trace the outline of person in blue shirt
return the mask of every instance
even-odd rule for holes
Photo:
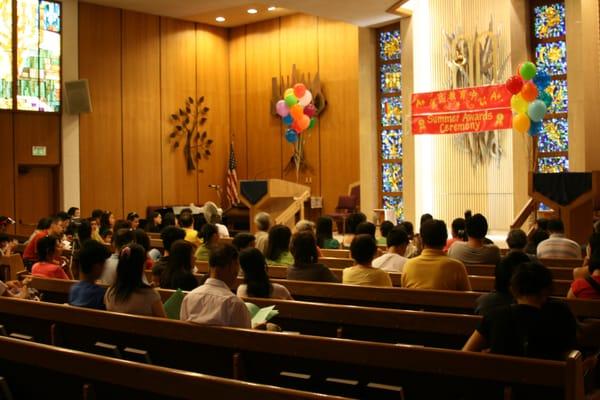
[[[102,276],[105,260],[110,257],[111,253],[106,246],[96,241],[88,241],[83,244],[79,254],[80,270],[80,281],[72,286],[69,293],[69,304],[73,306],[104,310],[105,306],[103,299],[105,294],[105,289],[94,282]]]

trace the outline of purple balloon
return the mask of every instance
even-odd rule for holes
[[[276,104],[276,111],[279,116],[283,118],[284,117],[286,117],[289,113],[289,109],[284,100],[279,100]]]

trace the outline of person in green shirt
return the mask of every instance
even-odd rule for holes
[[[265,256],[269,265],[294,265],[294,258],[289,250],[291,236],[291,232],[290,228],[284,225],[275,225],[270,229],[269,233],[267,250]]]
[[[218,228],[213,224],[206,224],[202,227],[201,232],[202,244],[198,248],[195,253],[196,261],[208,261],[209,257],[209,253],[211,248],[218,244],[219,240]]]
[[[340,245],[339,241],[333,238],[333,220],[329,217],[319,217],[317,221],[316,228],[317,245],[322,249],[339,249]]]

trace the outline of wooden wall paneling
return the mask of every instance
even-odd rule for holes
[[[89,79],[90,93],[94,112],[80,115],[80,146],[81,206],[82,215],[89,215],[94,208],[110,210],[117,216],[123,216],[123,178],[121,106],[121,10],[84,3],[79,4],[79,77]]]
[[[359,160],[360,154],[359,147],[358,84],[358,28],[346,23],[327,20],[319,18],[318,23],[319,67],[320,74],[324,87],[324,92],[328,102],[328,107],[320,120],[321,182],[323,201],[323,213],[333,212],[337,203],[338,197],[347,193],[348,185],[359,180]]]
[[[301,14],[282,17],[280,32],[281,75],[285,77],[291,74],[291,67],[295,64],[299,71],[308,77],[309,72],[312,80],[318,70],[318,23],[317,17]],[[306,141],[304,152],[308,165],[310,169],[299,174],[298,183],[309,185],[311,189],[311,193],[318,196],[321,192],[320,181],[320,161],[319,128],[318,122],[313,129],[307,131],[302,135],[309,135]],[[289,163],[293,153],[293,146],[283,139],[282,144],[282,171],[284,179],[296,182],[297,177],[295,167],[285,173],[285,169]],[[281,134],[283,138],[286,127],[282,125]]]
[[[16,217],[15,208],[15,195],[14,191],[15,185],[15,179],[13,141],[13,114],[10,112],[0,112],[0,149],[2,149],[2,154],[0,157],[0,165],[2,188],[2,194],[0,197],[0,215],[9,216],[14,219]],[[11,226],[8,231],[10,233],[15,233],[14,226]]]
[[[241,27],[231,28],[229,32],[229,79],[230,101],[230,129],[234,144],[234,149],[238,163],[237,168],[238,179],[248,179],[247,133],[246,128],[247,121],[246,106],[246,26]]]
[[[14,113],[14,120],[15,148],[15,163],[18,165],[50,165],[55,166],[60,164],[60,114],[36,113]],[[46,146],[47,155],[42,157],[36,156],[32,156],[32,146]]]
[[[204,104],[210,108],[204,128],[213,142],[210,148],[211,154],[208,160],[202,159],[199,163],[199,168],[204,171],[198,174],[198,205],[210,200],[220,205],[218,194],[214,189],[207,188],[209,184],[216,184],[225,187],[226,173],[228,164],[230,136],[230,114],[229,105],[230,101],[229,78],[229,64],[228,33],[226,29],[199,24],[196,27],[197,89],[198,96],[205,96]]]
[[[279,35],[280,19],[274,19],[246,26],[246,51],[247,129],[248,179],[263,178],[282,178],[281,162],[281,147],[283,138],[280,120],[271,115],[271,78],[280,76],[280,46]]]
[[[124,10],[123,19],[122,45],[123,49],[122,72],[123,80],[122,84],[123,158],[123,191],[124,213],[135,211],[143,216],[147,206],[162,204],[161,161],[160,66],[160,56],[159,17]]]
[[[180,148],[174,149],[169,144],[169,134],[175,129],[170,120],[170,115],[185,106],[185,101],[189,96],[196,97],[196,39],[194,23],[161,17],[160,21],[161,41],[160,61],[161,69],[161,112],[163,204],[169,205],[178,204],[189,204],[198,200],[198,194],[197,175],[196,171],[188,171],[183,153],[185,138],[181,141]]]
[[[58,184],[57,167],[47,166],[36,166],[32,167],[20,167],[18,173],[16,181],[16,211],[15,218],[17,222],[16,227],[16,234],[27,235],[32,233],[37,223],[41,218],[56,214],[58,195],[57,190]]]

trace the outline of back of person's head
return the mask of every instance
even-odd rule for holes
[[[151,245],[150,239],[148,235],[144,230],[140,229],[137,229],[133,231],[134,237],[134,242],[142,246],[146,251],[146,252],[150,251]]]
[[[270,228],[271,224],[271,218],[269,214],[265,212],[260,212],[254,217],[254,222],[258,230],[267,232]]]
[[[502,258],[495,268],[495,291],[503,293],[510,293],[511,278],[519,265],[530,261],[529,257],[524,252],[512,252]]]
[[[254,245],[256,240],[255,236],[250,233],[245,232],[241,232],[236,234],[232,241],[232,245],[239,251],[241,251],[247,248],[254,247]]]
[[[129,229],[119,229],[113,236],[113,243],[115,250],[119,251],[125,246],[130,243],[134,241],[134,236],[133,232]]]
[[[393,223],[390,221],[383,221],[380,226],[380,230],[381,236],[386,239],[389,233],[394,227],[394,223]]]
[[[177,279],[183,275],[192,273],[193,267],[193,262],[194,246],[190,243],[182,239],[180,239],[171,244],[167,265],[160,278],[160,286],[166,288],[177,289],[176,284]]]
[[[375,238],[376,232],[376,227],[373,223],[364,221],[366,222],[364,222],[360,223],[356,228],[355,233],[357,235],[364,235],[362,234],[370,235],[374,238]]]
[[[176,226],[176,218],[174,213],[172,212],[167,212],[162,218],[162,226],[165,227],[172,226]]]
[[[507,236],[506,242],[510,250],[523,250],[527,245],[527,235],[523,230],[519,229],[512,229]]]
[[[536,221],[536,228],[538,229],[547,231],[548,229],[548,224],[549,220],[546,218],[538,218]]]
[[[218,238],[218,229],[216,225],[210,223],[206,223],[208,224],[203,225],[201,229],[200,235],[203,240],[203,244],[206,246],[210,245],[213,238],[214,238],[216,234]]]
[[[410,241],[414,236],[414,227],[411,221],[402,221],[398,226],[404,230],[407,234]]]
[[[396,247],[406,245],[408,245],[409,239],[407,233],[400,227],[395,227],[388,233],[387,238],[387,246],[388,248],[392,247]]]
[[[70,218],[74,218],[77,213],[77,211],[80,209],[77,207],[70,207],[67,212],[67,213]]]
[[[73,237],[77,232],[79,224],[73,221],[71,222],[70,222],[64,232],[64,235]]]
[[[191,228],[193,225],[194,221],[193,216],[191,212],[184,212],[182,211],[178,218],[179,224],[181,227],[186,228]]]
[[[273,260],[277,260],[284,252],[288,251],[290,247],[291,231],[288,226],[282,225],[275,225],[269,230],[268,239],[268,244],[267,249],[265,255],[267,259]],[[312,232],[308,234],[312,236]]]
[[[214,202],[208,201],[203,206],[203,213],[205,218],[207,222],[212,224],[216,224],[221,222],[221,217],[219,213],[218,208]]]
[[[104,213],[104,211],[100,209],[94,209],[91,214],[91,218],[99,221]]]
[[[163,246],[164,250],[170,252],[171,247],[174,242],[178,240],[183,240],[185,237],[185,231],[182,229],[175,226],[168,226],[162,230],[160,235],[163,242]]]
[[[70,217],[67,212],[61,211],[57,213],[56,216],[59,220],[60,222],[64,222],[65,221],[70,220]]]
[[[346,221],[347,227],[347,233],[354,234],[356,233],[356,230],[359,224],[366,221],[367,220],[366,215],[360,212],[356,213],[354,213],[347,217]]]
[[[314,232],[315,228],[315,224],[311,221],[307,220],[301,220],[297,222],[295,226],[296,232],[307,231]]]
[[[451,227],[452,231],[452,235],[459,238],[465,242],[467,238],[466,233],[466,222],[464,218],[455,218],[452,222]]]
[[[351,243],[350,250],[351,256],[358,264],[362,265],[366,265],[371,263],[377,252],[377,244],[374,237],[369,234],[357,234],[353,239]]]
[[[318,251],[315,236],[310,232],[299,232],[293,235],[290,247],[290,253],[294,256],[295,265],[308,264],[315,264],[318,260]]]
[[[138,214],[135,212],[131,212],[127,214],[126,220],[130,222],[135,221],[133,220],[139,219],[139,214]]]
[[[117,231],[121,229],[131,229],[132,227],[131,223],[129,221],[120,219],[116,221],[113,228],[114,231]]]
[[[483,215],[478,213],[474,215],[470,218],[466,220],[466,232],[469,238],[479,239],[480,240],[484,239],[487,234],[488,228],[488,224],[486,219]]]
[[[270,297],[272,290],[272,286],[268,277],[266,260],[263,254],[256,248],[248,248],[239,253],[239,262],[244,274],[244,282],[247,286],[247,292],[248,296],[253,297],[266,298]]]
[[[147,287],[143,282],[142,278],[146,256],[146,252],[144,248],[138,244],[134,243],[130,243],[122,248],[119,254],[119,259],[116,272],[116,279],[111,289],[114,290],[115,299],[120,302],[126,301],[136,289]]]
[[[443,249],[446,244],[447,238],[448,237],[446,223],[442,220],[437,220],[433,219],[425,222],[420,228],[420,233],[424,246],[435,249]]]
[[[92,229],[91,225],[89,221],[84,219],[80,223],[77,229],[77,236],[80,242],[81,243],[82,243],[90,239],[91,239]]]
[[[36,245],[37,255],[39,261],[50,261],[55,254],[56,248],[58,246],[59,240],[57,236],[52,235],[48,235],[38,240]]]
[[[37,225],[36,228],[38,230],[44,230],[49,229],[53,221],[53,218],[49,217],[44,217],[39,220]]]
[[[551,291],[553,280],[551,271],[542,264],[538,262],[528,262],[520,264],[514,273],[511,280],[511,290],[514,296],[517,298],[525,296],[548,296]]]
[[[104,211],[102,215],[100,220],[101,226],[106,227],[112,226],[111,225],[111,216],[113,216],[113,213],[110,211]]]
[[[549,234],[547,231],[538,229],[534,231],[532,235],[529,238],[528,243],[526,247],[526,253],[531,254],[535,255],[537,251],[537,246],[543,241],[549,238]]]
[[[107,243],[108,243],[112,242],[113,230],[112,230],[109,228],[105,228],[100,231],[100,235],[103,240]]]
[[[218,244],[212,248],[209,253],[209,267],[214,268],[221,269],[229,267],[233,264],[238,260],[239,253],[232,245],[228,244]]]
[[[317,244],[320,248],[325,246],[325,240],[332,239],[333,237],[333,220],[329,217],[318,217],[316,225],[316,230]]]
[[[433,220],[433,216],[431,214],[427,213],[423,214],[422,214],[420,218],[420,225],[421,225],[428,221]]]
[[[547,229],[549,233],[556,233],[560,234],[564,233],[564,225],[561,219],[549,219],[547,225]]]
[[[91,274],[93,271],[95,266],[103,265],[107,258],[109,258],[111,254],[106,246],[96,241],[90,240],[83,243],[80,251],[79,252],[79,268],[81,272],[87,275]]]

